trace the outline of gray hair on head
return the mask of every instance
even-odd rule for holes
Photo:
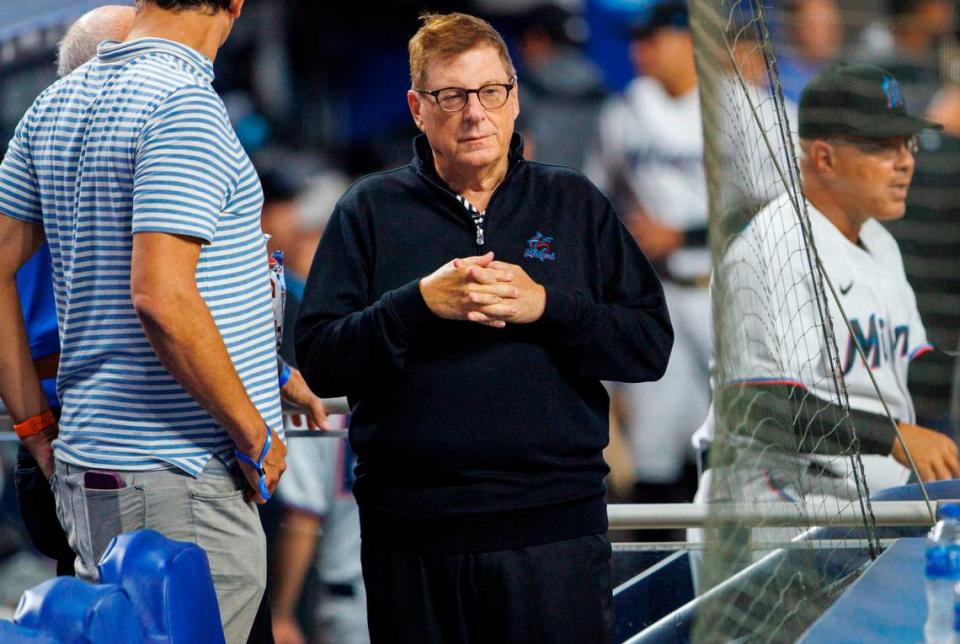
[[[69,74],[95,56],[100,42],[104,40],[124,40],[130,31],[136,11],[133,6],[119,5],[106,5],[92,10],[82,16],[72,24],[58,45],[57,56],[57,73],[61,78]]]

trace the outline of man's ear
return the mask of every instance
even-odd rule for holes
[[[245,0],[231,0],[230,6],[228,10],[232,18],[237,19],[240,15],[242,11]]]
[[[810,149],[810,158],[813,166],[817,173],[827,178],[830,178],[836,175],[837,151],[835,146],[827,141],[822,139],[818,139],[812,142]]]
[[[407,101],[412,117],[417,128],[423,131],[423,121],[421,113],[421,109],[422,105],[421,100],[421,96],[415,91],[411,89],[407,93]]]

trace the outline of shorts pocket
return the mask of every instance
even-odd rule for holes
[[[95,567],[112,538],[119,534],[133,531],[143,528],[145,523],[145,496],[142,486],[134,485],[115,490],[101,490],[81,488],[86,512],[87,526],[89,536],[88,545],[90,558],[87,563]],[[88,553],[80,553],[85,559]]]

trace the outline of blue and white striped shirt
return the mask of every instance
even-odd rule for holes
[[[58,386],[63,405],[59,439],[55,444],[57,458],[81,466],[121,470],[142,470],[174,466],[197,476],[214,453],[231,460],[233,441],[163,367],[145,336],[131,301],[130,284],[133,233],[156,231],[199,238],[203,244],[196,270],[197,286],[212,315],[247,393],[271,428],[282,429],[265,241],[259,222],[263,198],[260,183],[229,122],[224,105],[212,88],[213,63],[197,52],[173,41],[149,38],[124,43],[102,42],[97,57],[41,94],[19,124],[0,168],[0,214],[43,226],[51,249],[62,350]]]

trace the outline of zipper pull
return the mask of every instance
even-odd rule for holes
[[[484,237],[484,231],[481,223],[477,221],[476,226],[476,242],[477,246],[483,246],[485,242]]]

